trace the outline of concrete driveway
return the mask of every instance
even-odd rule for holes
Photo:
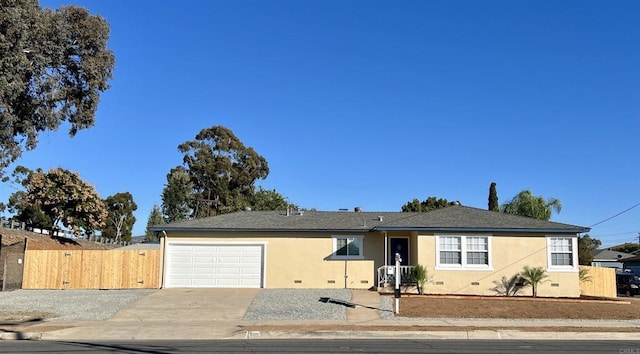
[[[241,320],[255,297],[262,289],[162,289],[146,297],[121,310],[108,321],[147,321],[151,322],[158,321],[200,321],[223,320]]]

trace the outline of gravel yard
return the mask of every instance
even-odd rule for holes
[[[341,305],[329,302],[322,302],[320,298],[329,298],[341,301],[349,301],[351,298],[351,291],[344,289],[263,289],[255,298],[247,310],[243,320],[302,320],[306,319],[321,320],[342,320],[346,319],[346,307]]]
[[[388,320],[395,319],[394,310],[395,312],[394,305],[394,299],[388,296],[381,296],[380,299],[381,303],[380,304],[380,309],[383,311],[379,311],[380,318],[386,320]]]
[[[42,317],[49,321],[96,321],[109,319],[123,308],[156,291],[152,289],[136,289],[134,290],[20,290],[4,292],[0,292],[0,320],[23,319]]]

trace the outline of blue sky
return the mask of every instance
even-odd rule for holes
[[[144,1],[52,0],[40,2],[42,6],[56,8],[64,4],[83,6],[107,19],[111,27],[110,49],[116,53],[116,66],[110,90],[103,94],[94,126],[69,139],[66,128],[41,135],[39,146],[17,162],[32,169],[61,167],[75,171],[95,186],[103,198],[119,192],[131,191],[138,206],[134,235],[142,235],[153,204],[158,204],[168,171],[182,162],[176,145],[193,138],[203,128],[223,124],[267,159],[271,172],[259,185],[276,190],[301,207],[329,210],[359,206],[366,211],[397,211],[407,201],[435,196],[460,201],[465,205],[486,209],[490,182],[496,181],[501,204],[524,189],[563,201],[563,210],[551,220],[588,227],[640,202],[638,134],[640,130],[640,4],[636,1],[239,1]],[[602,240],[605,246],[639,240],[640,206],[593,228],[591,235]],[[0,183],[0,200],[6,200],[16,187]]]

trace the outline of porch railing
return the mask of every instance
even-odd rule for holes
[[[397,275],[395,266],[388,265],[386,266],[382,266],[377,269],[378,287],[383,287],[385,283],[391,285],[395,285],[395,280]],[[400,283],[403,284],[411,283],[412,281],[411,273],[414,266],[400,266]]]

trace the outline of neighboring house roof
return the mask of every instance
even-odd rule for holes
[[[116,249],[118,250],[159,250],[160,248],[160,243],[158,242],[154,242],[150,243],[133,243],[126,246],[120,247]]]
[[[625,258],[634,257],[634,255],[633,254],[616,251],[606,249],[604,250],[598,250],[594,255],[594,260],[592,261],[619,261]]]
[[[636,255],[628,258],[625,258],[621,260],[622,263],[633,262],[639,262],[640,260],[640,255]]]
[[[150,228],[154,231],[331,231],[335,232],[396,231],[420,230],[441,231],[489,232],[498,231],[523,232],[572,233],[586,232],[591,229],[585,227],[541,220],[481,209],[455,205],[425,213],[408,212],[333,212],[309,211],[288,213],[281,211],[245,211],[157,226]]]

